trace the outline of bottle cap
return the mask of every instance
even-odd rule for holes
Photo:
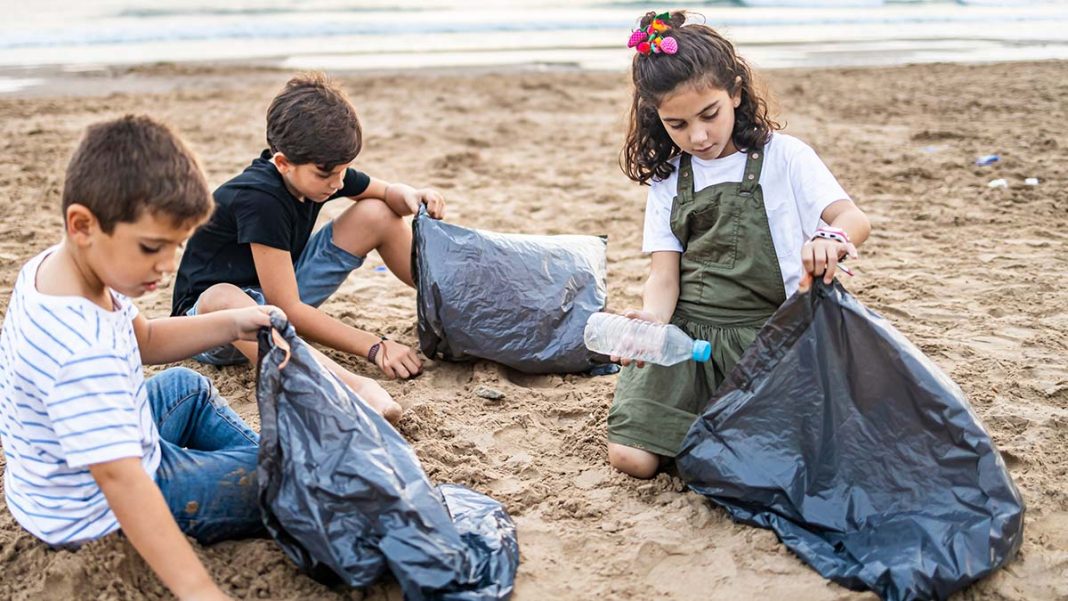
[[[711,351],[711,345],[708,341],[700,340],[695,340],[694,342],[692,356],[693,360],[699,362],[706,362],[710,359]]]

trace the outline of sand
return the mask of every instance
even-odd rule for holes
[[[788,131],[813,145],[870,217],[875,230],[846,287],[889,319],[960,384],[1002,452],[1028,506],[1025,541],[1017,559],[956,599],[1068,599],[1068,291],[1068,128],[1068,62],[974,66],[945,64],[874,69],[767,72]],[[668,474],[643,482],[613,472],[605,458],[605,421],[615,377],[527,376],[487,362],[472,364],[427,363],[423,377],[384,385],[408,409],[399,429],[411,441],[431,479],[465,484],[504,501],[518,524],[522,555],[515,599],[875,599],[825,581],[785,549],[769,531],[738,525]],[[645,190],[627,181],[616,165],[629,91],[623,74],[520,71],[508,73],[361,75],[343,79],[361,113],[367,139],[359,165],[380,178],[438,187],[449,196],[448,220],[467,226],[514,232],[609,234],[610,308],[636,307],[648,265],[639,248]],[[174,124],[201,156],[213,186],[236,174],[262,148],[264,107],[288,73],[259,69],[165,65],[62,77],[42,94],[0,98],[0,309],[5,306],[20,264],[59,238],[59,192],[68,155],[86,124],[126,112],[149,112]],[[122,536],[114,535],[72,552],[50,550],[20,529],[4,506],[0,508],[0,599],[155,599],[169,596]],[[268,539],[196,548],[224,589],[237,598],[312,599],[400,599],[399,588],[387,582],[365,592],[329,590],[300,574]],[[324,308],[344,321],[415,344],[415,293],[381,271],[374,255]],[[209,368],[186,362],[212,378],[242,416],[258,426],[250,370]],[[138,301],[149,317],[169,313],[170,285]],[[488,401],[473,394],[482,385],[504,392],[502,401]],[[977,168],[972,161],[990,152],[1002,155],[998,165]],[[334,355],[360,373],[374,375],[363,360]],[[342,211],[346,200],[327,206],[328,216]],[[988,188],[994,178],[1006,178],[1008,188]]]

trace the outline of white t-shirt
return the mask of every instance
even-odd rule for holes
[[[828,168],[807,144],[788,134],[774,133],[763,149],[765,155],[759,180],[776,254],[779,262],[787,297],[796,291],[802,274],[801,251],[803,244],[813,236],[821,221],[820,217],[826,207],[835,201],[849,198]],[[660,251],[683,252],[683,247],[671,230],[670,221],[673,200],[676,195],[679,157],[671,162],[677,169],[664,180],[653,180],[648,196],[644,226],[643,251],[648,253]],[[739,182],[743,179],[747,153],[737,152],[729,156],[708,161],[693,157],[692,162],[695,191],[724,182]]]
[[[37,268],[54,247],[31,259],[20,271],[0,334],[0,436],[6,461],[4,484],[6,504],[17,521],[29,532],[51,545],[75,544],[101,537],[117,529],[119,524],[87,466],[128,457],[139,457],[146,473],[153,477],[160,461],[159,437],[147,398],[139,349],[131,323],[138,311],[127,297],[112,292],[116,310],[108,312],[83,297],[43,295],[35,287]]]

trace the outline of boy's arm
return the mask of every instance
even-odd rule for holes
[[[418,211],[420,204],[426,204],[428,215],[435,219],[443,219],[445,211],[445,200],[443,195],[435,189],[429,188],[417,189],[404,183],[389,183],[372,177],[366,190],[352,199],[357,201],[369,198],[376,198],[382,200],[399,216],[404,216],[414,214]]]
[[[187,359],[201,352],[238,340],[255,340],[259,328],[270,325],[269,313],[276,307],[268,305],[213,312],[204,315],[172,317],[149,320],[139,313],[133,320],[134,332],[138,342],[142,363],[147,365],[169,363]]]
[[[285,312],[289,321],[304,338],[340,351],[366,357],[372,345],[381,341],[379,337],[366,331],[352,327],[301,301],[297,286],[295,272],[289,252],[263,245],[252,243],[251,249],[255,266],[265,298]],[[414,361],[414,353],[412,358],[405,357],[402,362],[390,365],[385,375],[406,378],[419,373],[421,367]]]
[[[230,598],[218,588],[178,527],[158,487],[143,469],[139,458],[130,457],[89,466],[90,471],[103,492],[125,535],[153,570],[176,597],[183,600],[224,599]]]

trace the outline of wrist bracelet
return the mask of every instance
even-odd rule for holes
[[[851,241],[847,232],[843,229],[830,227],[819,227],[816,231],[812,239],[814,240],[820,238],[832,240],[845,244],[851,244]]]
[[[377,365],[376,360],[378,354],[383,347],[384,342],[388,340],[388,338],[384,336],[380,336],[380,341],[375,343],[370,347],[368,351],[367,356],[368,361],[373,364]]]

